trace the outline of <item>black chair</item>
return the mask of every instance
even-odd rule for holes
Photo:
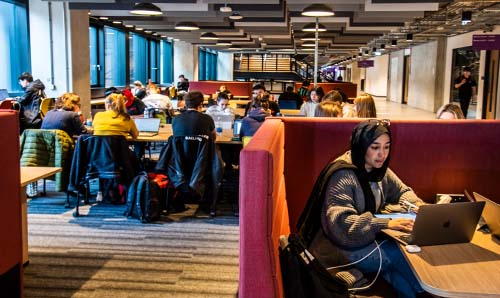
[[[175,188],[182,193],[188,193],[200,197],[200,205],[208,205],[210,216],[215,216],[217,199],[223,176],[223,162],[219,150],[216,148],[215,143],[209,136],[201,135],[196,135],[192,136],[174,136],[170,137],[167,144],[162,150],[156,169],[157,172],[165,173],[169,178]]]
[[[70,177],[69,190],[66,203],[66,208],[70,207],[69,197],[71,192],[76,194],[76,211],[72,214],[76,217],[79,216],[80,193],[84,191],[84,197],[85,203],[88,203],[88,183],[90,179],[100,178],[105,179],[115,179],[121,184],[127,187],[138,172],[139,168],[138,162],[134,155],[130,150],[125,137],[121,136],[103,136],[83,135],[78,138],[73,157]]]

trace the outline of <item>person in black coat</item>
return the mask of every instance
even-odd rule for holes
[[[45,87],[43,83],[38,79],[34,81],[32,75],[28,72],[23,72],[18,78],[21,86],[26,91],[22,96],[16,98],[20,106],[20,123],[21,133],[24,129],[33,128],[40,128],[42,123],[40,112],[40,106],[42,98],[45,98],[45,94],[44,91]]]

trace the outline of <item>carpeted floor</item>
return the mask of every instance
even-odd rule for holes
[[[189,205],[189,209],[182,213],[162,217],[159,222],[152,224],[143,224],[134,219],[128,219],[122,216],[125,205],[94,205],[81,208],[81,214],[86,216],[73,218],[71,209],[64,209],[65,194],[49,192],[46,197],[31,199],[28,204],[29,248],[30,263],[25,270],[25,298],[46,297],[80,297],[97,298],[138,297],[143,298],[166,297],[237,297],[238,275],[239,235],[238,218],[234,216],[231,204],[223,204],[218,210],[219,216],[211,219],[202,213],[195,212],[197,205]]]

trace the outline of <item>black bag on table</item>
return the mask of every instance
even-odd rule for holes
[[[162,212],[165,209],[167,196],[166,190],[168,186],[168,179],[163,175],[165,179],[156,174],[152,173],[148,174],[147,172],[140,172],[132,181],[129,187],[127,197],[125,216],[133,218],[140,219],[143,223],[147,223],[155,221],[159,219]]]

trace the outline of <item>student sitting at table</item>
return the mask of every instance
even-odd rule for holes
[[[48,111],[42,122],[41,129],[59,129],[65,131],[69,136],[73,136],[87,133],[87,130],[83,124],[80,113],[80,97],[74,93],[65,93],[55,101],[55,109]]]
[[[460,107],[459,106],[452,103],[448,103],[440,107],[437,112],[437,119],[444,119],[448,120],[459,119],[465,119],[465,117]]]
[[[160,93],[160,88],[155,84],[150,84],[148,87],[149,95],[147,96],[142,100],[145,105],[149,108],[155,108],[167,110],[172,110],[172,105],[171,101],[169,97]]]
[[[354,106],[353,108],[355,117],[362,118],[376,118],[377,116],[376,108],[374,100],[372,96],[368,94],[364,94],[354,99]]]
[[[218,104],[209,106],[206,111],[206,114],[210,115],[213,118],[217,116],[219,114],[231,115],[233,120],[234,120],[235,115],[234,111],[229,105],[229,99],[227,94],[225,93],[219,93],[217,99],[217,103]]]
[[[128,114],[131,115],[141,115],[144,113],[145,105],[139,98],[135,97],[129,89],[124,89],[120,92],[124,95],[126,101],[125,102],[125,106]]]
[[[93,120],[94,135],[99,136],[107,136],[120,135],[126,137],[130,137],[133,139],[137,139],[139,133],[133,120],[126,111],[125,104],[125,96],[117,93],[111,93],[105,100],[105,107],[106,111],[96,113]],[[97,201],[107,201],[113,203],[120,203],[121,199],[119,194],[118,185],[116,179],[99,179],[100,186],[99,189],[100,191],[97,196]],[[138,169],[139,167],[138,161],[134,158],[134,154],[131,152],[129,161],[134,169]]]
[[[398,293],[398,297],[414,297],[423,291],[395,241],[378,239],[381,229],[391,229],[409,232],[413,226],[413,219],[400,219],[378,218],[373,215],[384,211],[401,211],[400,203],[406,200],[418,206],[424,204],[410,188],[404,184],[389,167],[392,140],[388,122],[372,119],[360,123],[354,128],[351,138],[351,149],[328,165],[331,171],[330,176],[317,178],[328,181],[324,188],[315,190],[314,195],[323,202],[320,218],[322,228],[317,231],[311,245],[311,250],[326,267],[340,265],[331,256],[342,256],[346,263],[360,261],[353,266],[365,273],[376,273],[381,265],[381,275]]]
[[[341,107],[337,103],[329,101],[322,101],[321,103],[317,105],[315,110],[314,117],[328,117],[341,118],[342,116],[342,111]]]
[[[173,119],[172,126],[173,136],[207,135],[211,137],[214,141],[216,138],[215,125],[213,119],[209,116],[201,112],[204,99],[203,94],[198,91],[192,91],[184,94],[184,99],[186,110]]]
[[[262,100],[260,96],[254,95],[250,104],[250,110],[247,116],[243,118],[240,130],[240,137],[243,143],[243,147],[247,145],[251,138],[262,125],[265,120],[265,118],[271,116],[269,108],[269,102],[265,100]]]
[[[100,136],[119,135],[136,139],[139,133],[133,120],[126,111],[125,106],[125,98],[123,94],[111,93],[105,100],[105,107],[106,111],[96,113],[93,122],[94,135]]]
[[[317,88],[312,88],[309,92],[307,100],[304,102],[300,108],[300,115],[304,115],[307,117],[314,117],[314,113],[317,105],[321,102],[321,98],[318,93],[319,93]]]

